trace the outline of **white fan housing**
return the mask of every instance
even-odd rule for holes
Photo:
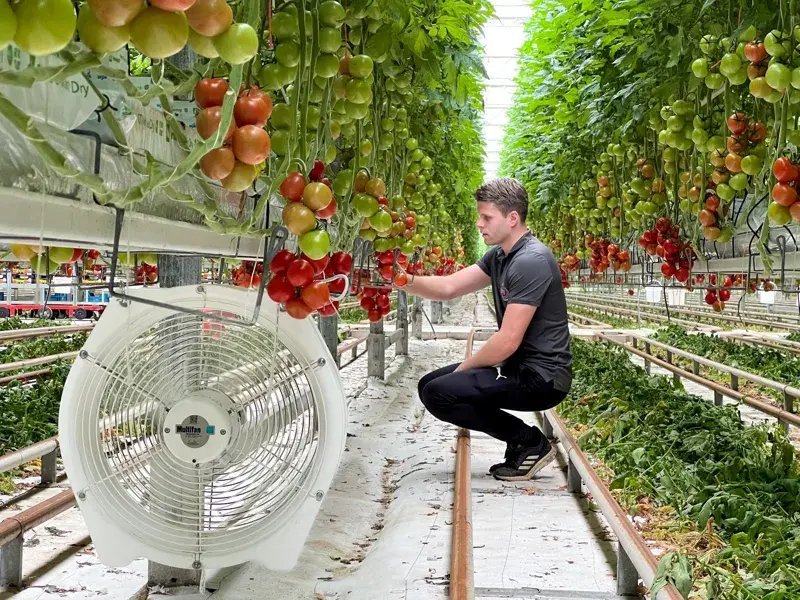
[[[346,438],[346,402],[337,367],[312,319],[296,320],[281,312],[278,305],[264,297],[256,326],[228,323],[135,302],[113,300],[100,318],[70,372],[64,388],[59,417],[59,436],[63,461],[100,560],[109,566],[123,566],[140,557],[178,568],[221,568],[255,560],[273,570],[288,570],[294,567],[342,456]],[[251,320],[256,294],[248,289],[208,285],[135,291],[137,295],[177,306],[213,312],[231,319]]]

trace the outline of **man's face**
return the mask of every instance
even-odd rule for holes
[[[519,222],[519,216],[515,211],[511,211],[508,215],[504,215],[501,211],[495,204],[488,202],[477,202],[478,219],[476,225],[481,233],[486,244],[491,246],[501,244],[510,234],[512,230]]]

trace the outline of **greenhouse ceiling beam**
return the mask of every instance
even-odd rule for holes
[[[38,243],[41,238],[46,245],[103,249],[112,249],[116,214],[115,209],[94,204],[11,188],[0,187],[0,243]],[[121,238],[121,245],[132,249],[159,253],[200,254],[207,256],[240,256],[246,258],[256,258],[263,255],[263,238],[252,236],[244,237],[215,233],[206,227],[126,210]]]

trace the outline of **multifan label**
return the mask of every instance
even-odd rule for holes
[[[176,425],[175,432],[181,436],[181,439],[186,446],[192,448],[199,448],[205,445],[208,441],[211,435],[215,434],[215,427],[209,424],[206,419],[199,415],[190,415],[181,423]]]

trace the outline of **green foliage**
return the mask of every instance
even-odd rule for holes
[[[681,327],[673,325],[662,329],[651,336],[655,340],[704,357],[730,367],[737,368],[782,383],[794,386],[800,384],[800,360],[797,355],[773,349],[729,341],[717,337],[701,334],[689,334]]]
[[[557,409],[569,424],[587,426],[578,443],[614,471],[610,486],[629,509],[648,498],[657,506],[673,507],[679,522],[700,530],[708,527],[711,518],[714,530],[727,544],[723,549],[689,556],[708,593],[704,597],[720,599],[797,597],[800,592],[800,579],[793,564],[800,547],[800,484],[796,451],[779,427],[744,425],[735,406],[716,406],[673,386],[671,378],[647,375],[642,368],[632,364],[626,351],[616,346],[573,339],[574,383],[568,400]],[[677,584],[688,598],[686,558],[670,554],[663,558],[661,577]]]

